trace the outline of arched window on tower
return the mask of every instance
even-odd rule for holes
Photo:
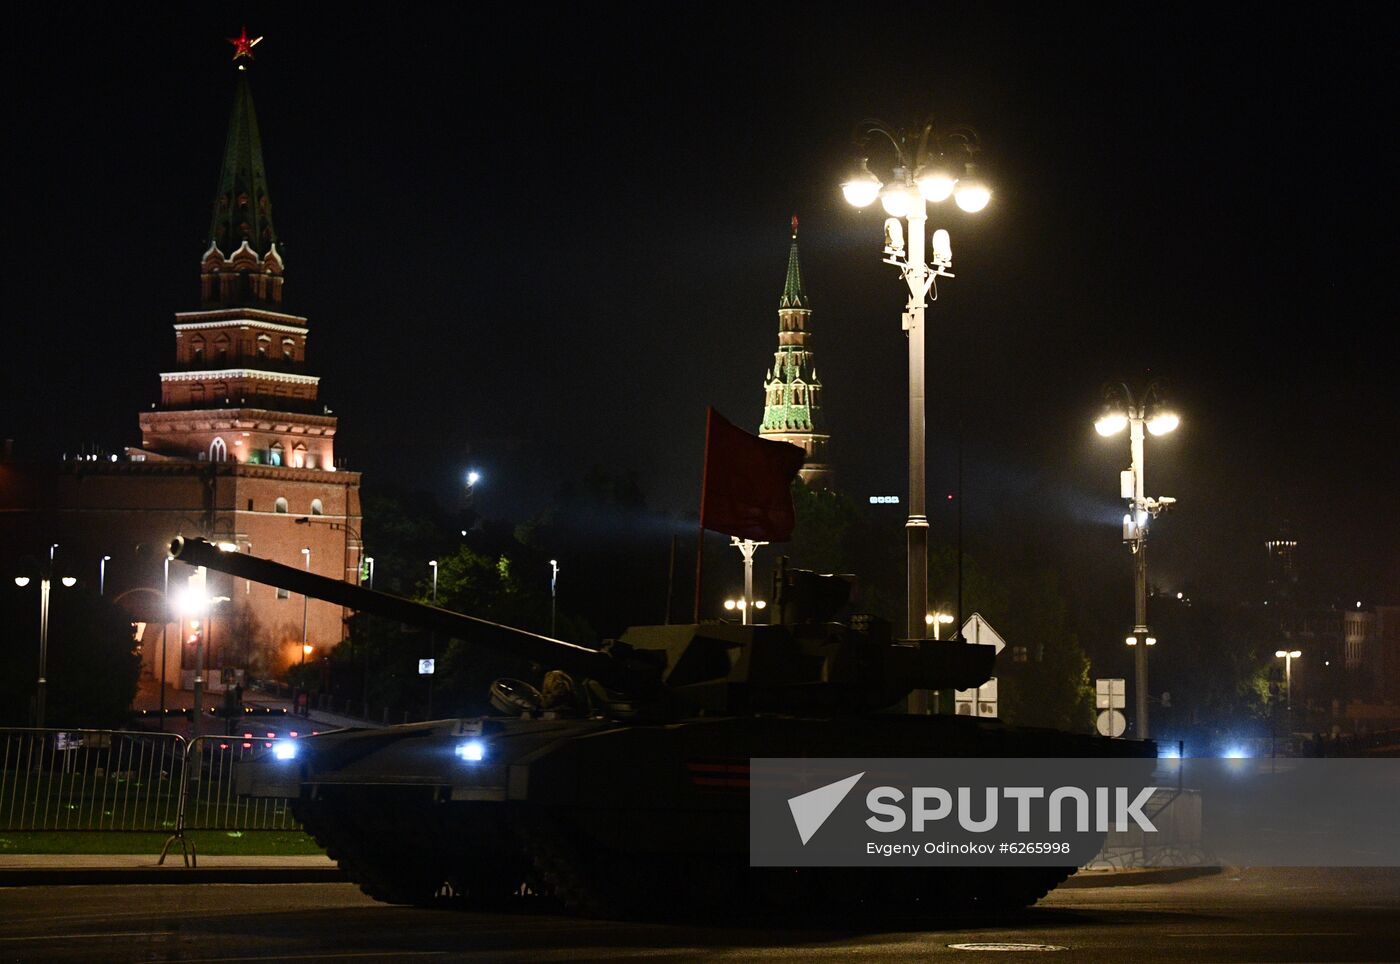
[[[265,361],[268,359],[271,342],[270,336],[264,335],[260,335],[257,339],[257,356],[260,361]]]
[[[275,500],[274,509],[275,512],[281,514],[286,514],[289,510],[288,500],[284,497],[279,497]]]
[[[228,455],[227,446],[222,437],[215,437],[209,447],[208,459],[212,462],[220,462],[227,461]]]
[[[293,448],[291,467],[302,468],[306,466],[306,449],[303,443],[297,443]]]
[[[228,336],[221,333],[214,341],[213,345],[214,353],[214,361],[218,368],[227,368],[229,360],[229,350],[230,344]]]
[[[275,466],[282,466],[284,463],[284,450],[281,442],[274,442],[271,446],[269,452],[269,464]]]
[[[324,513],[322,500],[318,498],[312,500],[310,510],[312,515],[323,515]]]

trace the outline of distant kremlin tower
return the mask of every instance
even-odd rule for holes
[[[785,284],[779,304],[779,340],[773,364],[765,376],[765,406],[760,431],[761,437],[796,444],[807,453],[800,474],[802,481],[815,490],[830,488],[831,474],[827,459],[828,436],[824,431],[822,412],[822,385],[815,370],[814,355],[810,348],[810,304],[802,283],[797,242],[798,218],[794,215],[791,222],[792,234]]]

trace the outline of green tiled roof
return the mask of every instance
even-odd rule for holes
[[[266,255],[276,239],[258,128],[247,71],[239,69],[233,106],[228,128],[225,151],[213,208],[209,240],[227,257],[240,247],[244,239],[259,256]]]

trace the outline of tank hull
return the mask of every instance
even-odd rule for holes
[[[327,734],[305,740],[294,766],[264,761],[243,790],[256,795],[292,796],[301,822],[370,896],[396,903],[430,903],[449,895],[478,904],[525,892],[552,899],[568,912],[597,916],[666,915],[779,906],[808,907],[837,898],[849,903],[939,913],[962,909],[1006,909],[1033,903],[1075,868],[931,868],[875,872],[853,868],[795,870],[748,868],[750,757],[1155,757],[1155,745],[1010,726],[969,717],[872,715],[846,718],[731,717],[653,724],[628,724],[596,719],[479,719]]]

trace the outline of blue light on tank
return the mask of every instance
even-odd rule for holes
[[[485,755],[485,745],[479,740],[470,740],[470,741],[457,745],[456,754],[465,761],[472,762],[478,762],[483,760]]]
[[[298,751],[295,742],[291,740],[279,740],[273,746],[275,758],[279,760],[294,760]]]

